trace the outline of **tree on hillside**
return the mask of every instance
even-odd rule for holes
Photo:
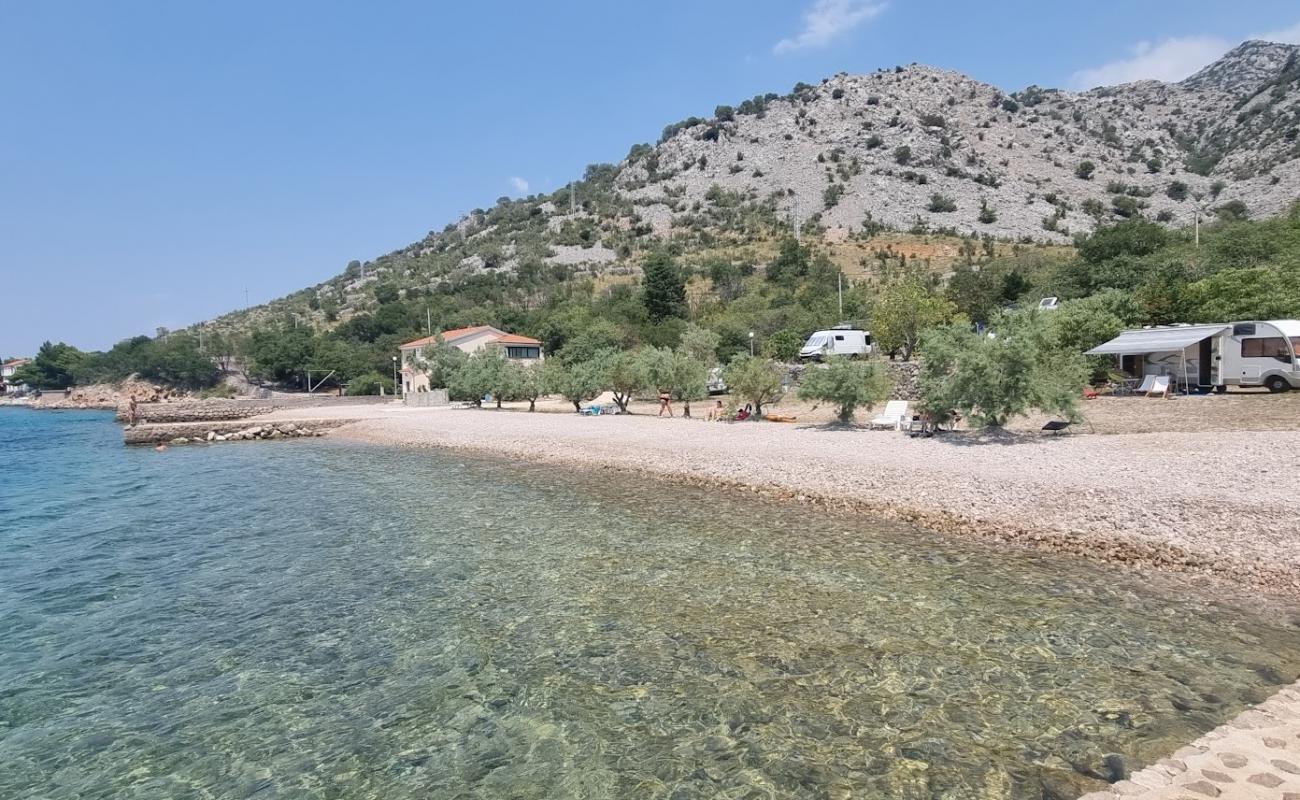
[[[1300,307],[1300,268],[1284,270],[1255,267],[1244,269],[1228,269],[1187,285],[1183,293],[1194,319],[1211,321],[1293,318]]]
[[[1090,234],[1079,239],[1076,244],[1080,257],[1093,265],[1121,256],[1145,256],[1165,246],[1169,239],[1169,232],[1161,225],[1143,219],[1132,219],[1110,226],[1100,227]]]
[[[186,333],[176,333],[160,340],[154,340],[143,352],[144,357],[137,363],[132,371],[147,379],[174,386],[190,389],[199,389],[212,386],[220,379],[220,373],[214,359],[199,350],[197,338]]]
[[[898,352],[904,361],[909,360],[919,341],[921,331],[951,321],[956,315],[956,307],[952,302],[931,292],[918,275],[909,275],[898,281],[886,285],[877,298],[872,317],[871,330],[873,338],[881,350],[892,355]]]
[[[776,283],[791,285],[808,275],[812,259],[810,249],[802,245],[794,237],[788,237],[782,240],[777,258],[768,266],[765,273],[767,280]]]
[[[861,406],[869,409],[889,396],[891,384],[879,363],[854,361],[841,357],[831,357],[825,365],[809,367],[802,375],[797,395],[802,399],[833,403],[837,406],[837,418],[843,424],[851,423],[856,410]]]
[[[717,360],[717,352],[720,342],[720,338],[717,333],[690,322],[684,329],[678,344],[678,349],[695,359],[711,367]]]
[[[992,333],[976,333],[967,325],[956,324],[928,329],[923,336],[924,357],[919,380],[923,407],[934,420],[946,421],[954,410],[963,413],[976,427],[1001,427],[1012,418],[1036,409],[1071,419],[1077,418],[1077,403],[1088,372],[1081,353],[1055,346],[1052,326],[1042,313],[1030,311],[996,315],[991,321]]]
[[[668,253],[662,250],[651,254],[644,263],[643,300],[650,317],[656,320],[682,316],[685,310],[685,279],[679,267]]]
[[[74,373],[81,368],[86,359],[86,354],[72,346],[61,342],[56,344],[46,341],[41,346],[33,359],[16,370],[12,380],[39,389],[63,389],[73,385],[75,381]]]
[[[776,331],[769,336],[763,341],[762,350],[764,355],[777,361],[786,363],[794,361],[807,337],[798,331],[787,328]]]
[[[778,364],[770,360],[742,353],[735,356],[725,369],[724,378],[732,394],[737,400],[752,404],[756,415],[762,415],[764,405],[779,402],[783,389],[784,369]]]
[[[290,326],[256,330],[250,339],[249,352],[251,371],[256,377],[277,381],[284,381],[297,377],[312,364],[316,343],[314,335],[310,329]]]
[[[1118,290],[1109,290],[1096,295],[1063,303],[1047,320],[1052,327],[1053,347],[1068,352],[1082,353],[1116,336],[1121,331],[1138,323],[1143,317],[1143,310],[1131,293]],[[1109,356],[1086,356],[1091,381],[1095,383],[1103,381],[1114,366],[1114,358]]]

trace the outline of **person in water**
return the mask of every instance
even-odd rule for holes
[[[670,417],[674,416],[671,404],[671,392],[664,390],[660,390],[658,397],[660,405],[659,406],[658,416],[662,416],[666,410]]]

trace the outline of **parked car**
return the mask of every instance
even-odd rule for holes
[[[728,392],[728,387],[723,378],[723,367],[719,366],[715,366],[709,370],[707,382],[707,390],[710,395],[724,394]]]

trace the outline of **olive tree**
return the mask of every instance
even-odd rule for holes
[[[581,404],[595,398],[608,388],[611,364],[617,351],[603,350],[594,353],[587,358],[566,363],[557,359],[547,360],[545,369],[546,386],[549,391],[560,395],[573,404],[576,411],[581,411]]]
[[[921,332],[927,328],[951,321],[956,316],[956,306],[946,298],[931,292],[918,276],[909,276],[885,287],[877,298],[872,317],[872,335],[882,350],[890,354],[900,353],[904,361],[909,360],[919,341]]]
[[[547,389],[545,367],[545,362],[535,361],[525,364],[517,362],[508,362],[509,384],[508,397],[513,400],[527,400],[529,404],[529,412],[535,411],[535,404],[537,399],[546,393]]]
[[[647,367],[647,361],[643,351],[620,351],[610,356],[608,363],[608,387],[612,393],[614,400],[621,413],[628,413],[628,405],[633,395],[646,389],[650,383]]]
[[[1037,310],[998,315],[990,321],[991,333],[977,333],[965,325],[950,325],[926,330],[923,339],[924,358],[919,377],[923,408],[934,420],[947,420],[955,410],[964,414],[978,427],[1002,427],[1009,419],[1036,409],[1074,419],[1078,417],[1078,402],[1088,371],[1080,352],[1056,346],[1053,327]]]
[[[844,424],[851,423],[855,412],[859,407],[869,408],[889,397],[892,386],[881,365],[875,362],[852,361],[842,357],[832,357],[823,366],[812,366],[803,373],[797,395],[802,399],[836,404],[838,420]]]
[[[452,374],[448,384],[449,394],[460,399],[472,400],[476,405],[481,405],[484,395],[492,394],[499,409],[503,398],[510,390],[511,376],[506,360],[500,350],[495,348],[484,348],[466,359],[462,365]]]
[[[462,367],[469,358],[468,354],[456,347],[447,343],[440,333],[435,338],[434,342],[423,349],[422,354],[425,361],[430,386],[434,388],[450,388],[453,375]]]
[[[741,353],[734,357],[724,370],[724,379],[733,395],[738,399],[753,404],[755,415],[761,415],[765,404],[773,404],[779,401],[783,390],[784,369],[778,364],[770,360]]]
[[[668,392],[673,398],[682,402],[684,417],[690,417],[690,401],[707,397],[708,365],[681,348],[675,349],[649,347],[640,352],[649,385],[660,391]]]
[[[712,367],[716,362],[720,338],[717,333],[690,322],[684,329],[678,344],[678,350],[703,363],[708,367]]]

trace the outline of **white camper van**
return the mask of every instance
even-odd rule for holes
[[[812,334],[801,349],[799,355],[800,359],[821,359],[828,356],[864,357],[872,353],[872,340],[869,332],[852,328],[851,326],[838,326],[828,330],[818,331]]]
[[[1272,320],[1193,325],[1160,326],[1125,331],[1115,338],[1088,351],[1087,355],[1113,355],[1118,357],[1120,369],[1132,376],[1167,375],[1175,379],[1185,390],[1195,387],[1223,392],[1230,386],[1261,387],[1277,392],[1300,387],[1300,320]]]
[[[1285,391],[1292,388],[1300,389],[1300,321],[1294,320],[1235,322],[1219,336],[1215,387],[1238,386],[1263,386],[1274,392]]]

